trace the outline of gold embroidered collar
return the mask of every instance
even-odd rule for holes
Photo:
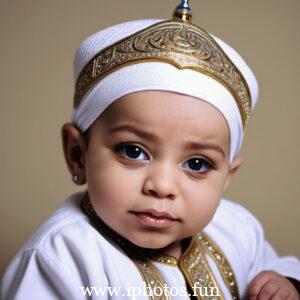
[[[88,216],[100,233],[120,247],[136,265],[147,287],[152,291],[160,287],[162,290],[165,285],[164,280],[152,262],[162,263],[178,267],[184,276],[190,290],[195,285],[200,288],[210,288],[211,291],[217,291],[219,296],[213,297],[207,297],[199,294],[200,289],[194,290],[197,299],[224,299],[223,294],[218,285],[211,270],[207,260],[206,255],[210,256],[216,264],[222,276],[223,280],[234,300],[240,299],[237,285],[233,271],[228,261],[220,249],[204,233],[199,233],[185,241],[188,245],[179,260],[169,255],[162,254],[155,250],[143,248],[135,245],[115,232],[101,220],[94,210],[89,198],[88,192],[86,192],[80,206]],[[158,298],[154,297],[149,299],[171,300],[171,296],[167,293],[165,293]]]

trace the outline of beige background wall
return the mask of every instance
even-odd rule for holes
[[[7,263],[21,246],[70,192],[77,190],[70,180],[63,158],[60,137],[60,126],[69,118],[72,107],[73,82],[72,73],[72,58],[74,50],[86,36],[106,26],[131,19],[159,17],[169,18],[178,1],[174,0],[90,0],[86,1],[72,0],[1,0],[0,5],[0,20],[1,44],[0,66],[1,104],[0,115],[1,145],[0,149],[1,169],[0,177],[1,197],[1,255],[0,274]],[[194,22],[233,45],[246,59],[258,77],[261,90],[259,102],[250,123],[243,148],[244,166],[235,179],[226,196],[242,203],[254,212],[264,225],[267,237],[281,254],[292,254],[300,256],[300,243],[299,239],[300,185],[299,177],[300,163],[299,147],[300,93],[300,33],[300,0],[228,0],[224,1],[216,0],[205,1],[193,0]]]

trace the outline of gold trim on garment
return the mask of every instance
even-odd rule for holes
[[[165,282],[163,278],[159,272],[155,267],[148,259],[140,260],[133,259],[133,261],[137,267],[145,283],[147,290],[147,295],[150,300],[171,300],[171,297],[169,291],[165,288],[166,286]],[[155,291],[162,291],[162,293],[158,292],[157,294]]]
[[[227,287],[230,292],[232,296],[232,299],[235,300],[239,299],[239,293],[236,279],[235,278],[233,270],[228,261],[223,253],[215,243],[206,235],[198,233],[196,236],[205,252],[206,253],[213,259],[217,266]]]
[[[188,247],[184,250],[182,255],[179,260],[169,255],[162,254],[155,250],[138,247],[115,232],[110,228],[99,218],[92,205],[89,198],[88,192],[86,192],[81,205],[83,210],[93,222],[97,230],[106,237],[110,239],[120,247],[136,265],[144,281],[147,288],[147,294],[150,300],[170,300],[171,298],[168,289],[164,289],[166,284],[162,276],[152,262],[164,263],[173,266],[177,266],[182,273],[186,280],[189,288],[196,298],[200,300],[224,300],[223,294],[216,281],[205,254],[209,255],[215,262],[221,274],[224,281],[234,300],[238,300],[239,296],[238,289],[234,274],[232,269],[224,254],[217,245],[213,243],[209,237],[202,233],[198,233],[194,237],[187,239],[188,243]],[[211,291],[218,292],[210,296],[206,296],[200,293],[206,288]],[[156,296],[155,290],[164,290],[164,292],[160,297]]]
[[[105,48],[97,53],[86,65],[81,72],[76,82],[74,98],[74,108],[78,107],[87,92],[94,84],[98,82],[106,76],[116,70],[129,65],[145,62],[154,61],[170,63],[180,69],[191,69],[207,75],[221,83],[233,96],[238,106],[242,119],[244,130],[248,121],[251,109],[251,97],[248,85],[242,74],[219,45],[209,34],[199,27],[191,23],[173,19],[175,20],[163,21],[155,24],[137,32]]]
[[[188,283],[193,292],[193,294],[197,299],[202,300],[211,300],[215,299],[224,300],[224,296],[214,277],[214,276],[208,263],[203,250],[197,240],[193,237],[189,247],[182,255],[178,262],[179,268],[182,272]],[[204,290],[208,291],[214,291],[215,293],[209,296],[202,293]]]

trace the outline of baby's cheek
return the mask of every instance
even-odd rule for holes
[[[98,172],[97,176],[94,177],[92,186],[89,186],[89,190],[92,190],[96,198],[100,201],[102,206],[106,206],[108,203],[118,205],[124,208],[131,208],[134,203],[140,198],[141,190],[141,181],[142,176],[137,174],[137,170],[124,170],[123,168],[119,168],[109,167],[111,168],[103,169]]]
[[[194,192],[193,197],[189,198],[187,206],[189,213],[188,213],[192,220],[197,220],[197,226],[202,228],[206,226],[210,221],[213,217],[216,210],[219,204],[221,196],[220,195],[220,191],[213,186],[207,185],[201,187],[201,188]]]

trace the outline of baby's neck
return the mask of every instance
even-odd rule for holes
[[[192,237],[187,237],[189,238],[184,238],[184,239],[179,241],[175,241],[169,245],[164,248],[161,249],[161,252],[165,254],[173,257],[179,260],[184,252],[190,247],[193,239]]]
[[[173,243],[164,248],[161,249],[164,254],[171,256],[179,260],[182,254],[182,250],[181,243],[180,241],[177,241]]]

